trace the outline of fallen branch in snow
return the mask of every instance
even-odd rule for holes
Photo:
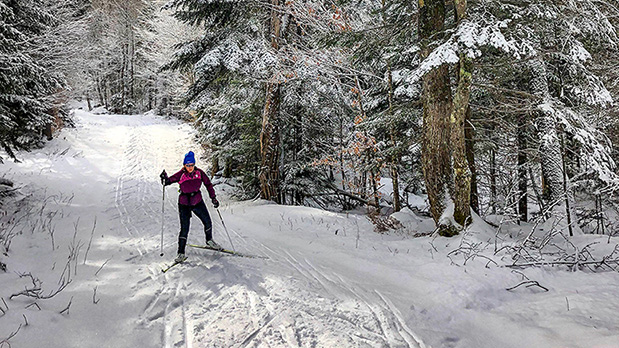
[[[542,286],[536,281],[528,280],[529,281],[524,281],[512,287],[508,288],[505,289],[508,291],[510,291],[515,289],[523,285],[526,285],[527,288],[534,286],[535,286],[539,287],[547,292],[549,291],[548,289]]]
[[[70,314],[69,312],[71,304],[72,304],[73,296],[72,296],[66,308],[59,312],[60,314],[64,314],[62,313],[66,312],[68,316]]]
[[[18,293],[13,294],[8,298],[12,299],[15,297],[22,296],[31,297],[39,299],[48,299],[52,298],[65,289],[73,280],[66,276],[64,271],[59,281],[59,287],[55,290],[46,295],[42,295],[42,283],[39,279],[34,277],[31,273],[21,274],[20,277],[30,277],[33,284],[33,287],[29,289],[27,287],[22,291]]]
[[[9,348],[11,347],[9,340],[16,336],[20,330],[22,326],[21,322],[20,324],[16,331],[12,333],[5,339],[0,341],[0,348],[4,347],[4,344],[7,344]]]
[[[515,267],[522,267],[541,266],[548,265],[546,266],[562,265],[566,265],[574,267],[579,266],[593,265],[597,268],[601,267],[605,265],[612,268],[614,270],[618,270],[614,267],[609,264],[615,264],[619,265],[619,259],[614,259],[612,260],[607,260],[581,261],[543,261],[517,264],[505,265],[510,268]]]

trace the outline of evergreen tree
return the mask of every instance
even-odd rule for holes
[[[11,157],[15,158],[14,149],[27,149],[37,144],[42,138],[43,129],[53,121],[49,111],[53,104],[49,96],[63,84],[62,77],[51,71],[45,65],[45,61],[37,47],[37,38],[46,33],[55,23],[55,17],[46,8],[43,1],[36,0],[16,1],[1,0],[0,6],[0,144]]]

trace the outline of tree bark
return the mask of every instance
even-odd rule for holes
[[[211,177],[215,175],[220,169],[219,161],[219,157],[217,156],[212,156],[211,159]]]
[[[470,202],[471,208],[475,213],[480,214],[479,199],[478,192],[477,175],[474,152],[475,134],[472,122],[471,109],[470,104],[466,114],[465,127],[466,151],[467,160],[471,174],[471,191]]]
[[[232,176],[233,169],[232,166],[233,162],[232,157],[226,157],[224,164],[224,168],[223,175],[224,178],[231,178]]]
[[[526,153],[527,143],[526,132],[527,122],[526,115],[524,114],[518,117],[517,139],[518,151],[517,162],[518,160],[518,183],[519,193],[518,210],[520,221],[524,222],[528,221],[528,188],[527,165],[527,157]]]
[[[451,89],[449,83],[449,70],[447,65],[442,65],[433,69],[423,77],[423,129],[422,152],[422,167],[432,216],[439,229],[439,234],[447,236],[458,234],[455,229],[440,225],[439,221],[446,207],[446,194],[451,175],[449,145],[449,123],[452,107]],[[445,2],[441,0],[419,0],[418,30],[422,48],[421,52],[422,58],[426,58],[430,53],[429,42],[430,38],[443,30],[445,15]]]
[[[567,161],[566,155],[565,140],[564,133],[561,133],[561,138],[562,160],[563,185],[564,196],[566,208],[567,221],[568,225],[569,235],[572,236],[574,235],[573,231],[572,220],[571,206],[570,201],[570,197],[568,189],[568,181],[566,161]]]
[[[275,72],[272,78],[266,85],[266,97],[265,106],[263,111],[262,128],[260,138],[261,160],[261,166],[259,178],[261,189],[261,198],[280,202],[279,187],[279,134],[278,123],[280,104],[280,87],[279,78]],[[279,44],[281,25],[280,15],[278,12],[279,0],[271,0],[272,7],[270,21],[271,46],[276,53],[279,49]]]
[[[549,203],[554,202],[562,198],[563,194],[562,162],[561,147],[557,133],[555,119],[551,112],[543,108],[538,108],[536,119],[540,144],[539,152],[543,178],[543,194],[548,198]],[[546,68],[543,62],[539,60],[534,60],[529,63],[531,76],[531,89],[534,95],[538,96],[543,101],[548,100],[549,95],[549,91]]]
[[[497,210],[496,208],[497,194],[496,167],[496,146],[497,148],[496,140],[494,140],[491,145],[491,148],[489,152],[489,159],[490,165],[489,163],[490,179],[489,177],[490,185],[490,200],[489,202],[491,214],[496,214]],[[494,125],[491,131],[494,132]]]
[[[452,199],[454,203],[454,220],[459,224],[464,226],[470,222],[470,208],[471,174],[467,158],[466,149],[465,124],[466,114],[469,109],[469,104],[471,89],[473,64],[471,58],[467,56],[465,52],[460,52],[459,57],[459,61],[458,84],[453,102],[453,109],[451,114],[450,123],[452,153],[454,188]],[[466,18],[467,4],[466,0],[455,0],[457,21],[460,23]]]
[[[400,160],[399,152],[397,149],[397,139],[394,121],[393,120],[393,85],[391,64],[388,62],[387,66],[388,68],[388,92],[389,114],[392,119],[390,127],[390,134],[393,150],[390,160],[390,168],[393,190],[393,208],[395,212],[401,211],[401,205],[399,193],[399,174],[398,167]],[[384,5],[384,0],[383,1],[383,7]]]
[[[88,111],[92,111],[92,107],[90,95],[89,91],[86,91],[86,97],[87,101]]]

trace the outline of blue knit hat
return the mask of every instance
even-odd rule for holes
[[[183,165],[185,165],[189,163],[195,164],[195,157],[193,152],[191,151],[189,151],[185,156],[184,158]]]

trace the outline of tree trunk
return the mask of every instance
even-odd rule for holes
[[[88,90],[86,93],[86,97],[87,101],[88,111],[92,111],[92,107],[90,95]]]
[[[520,221],[524,222],[528,221],[528,188],[527,165],[527,159],[526,150],[527,146],[526,133],[527,122],[526,115],[519,115],[518,120],[517,136],[518,154],[517,158],[518,162],[518,183],[519,193],[518,210]]]
[[[224,165],[223,177],[226,178],[231,178],[232,176],[232,163],[233,165],[232,157],[226,157]]]
[[[392,119],[390,127],[390,134],[393,150],[390,160],[390,168],[393,190],[393,208],[395,212],[401,211],[401,205],[399,193],[399,178],[398,167],[400,160],[400,156],[397,147],[397,137],[395,133],[395,125],[393,119],[393,85],[391,64],[388,62],[387,66],[388,68],[387,75],[388,91],[389,114]],[[383,7],[384,5],[384,0],[383,1]]]
[[[215,175],[220,169],[219,161],[219,157],[217,156],[212,156],[211,159],[211,177]]]
[[[571,210],[570,197],[568,189],[568,181],[566,161],[567,161],[566,155],[565,142],[564,134],[562,132],[561,135],[562,160],[563,185],[563,189],[566,208],[567,221],[568,225],[569,235],[573,237],[572,215]]]
[[[126,93],[125,77],[127,61],[128,45],[127,43],[123,44],[122,61],[122,62],[120,74],[121,94],[121,106],[120,104],[121,112],[124,114],[125,107]]]
[[[131,44],[130,65],[130,100],[133,101],[135,100],[134,88],[135,76],[134,70],[135,54],[135,41],[133,28],[131,28],[130,42]]]
[[[469,104],[471,89],[473,64],[472,59],[463,52],[459,53],[459,61],[458,84],[453,102],[453,108],[450,120],[450,129],[452,152],[454,187],[452,199],[454,203],[454,220],[459,224],[464,226],[470,223],[470,208],[471,174],[467,160],[466,149],[465,126],[466,113],[469,109]],[[467,4],[466,0],[455,0],[457,21],[460,22],[466,18]]]
[[[105,102],[104,97],[102,91],[102,82],[98,77],[95,79],[96,85],[96,87],[100,102],[100,105],[105,105]]]
[[[552,112],[543,108],[538,108],[537,113],[536,120],[540,142],[539,153],[543,176],[543,191],[550,202],[555,202],[563,197],[562,161],[561,147],[557,133],[556,126],[556,122]],[[531,89],[534,95],[538,96],[542,101],[546,101],[549,95],[549,89],[547,79],[547,73],[543,62],[536,60],[529,62],[531,71]]]
[[[267,82],[266,89],[266,97],[265,106],[263,111],[262,128],[260,137],[261,167],[259,176],[261,189],[261,198],[280,202],[279,181],[279,136],[278,121],[280,105],[280,87],[279,78],[275,72],[270,81]],[[272,48],[276,53],[279,49],[279,43],[281,24],[280,15],[278,11],[279,5],[279,0],[271,0],[272,10],[271,8],[270,24],[271,44]]]
[[[471,191],[470,202],[471,208],[475,213],[480,214],[479,199],[478,193],[477,176],[474,153],[475,134],[472,122],[471,109],[470,104],[466,114],[465,127],[466,151],[467,160],[471,174]]]
[[[452,102],[449,81],[449,70],[447,65],[442,65],[433,69],[423,77],[423,130],[422,153],[422,167],[432,216],[439,229],[439,234],[449,236],[457,234],[456,230],[447,226],[442,226],[439,221],[446,207],[446,197],[448,184],[451,176],[450,155],[448,147],[449,139],[449,121],[452,109]],[[445,15],[445,2],[441,0],[419,0],[418,30],[422,48],[421,52],[422,58],[426,58],[430,52],[428,45],[431,37],[443,30]]]
[[[489,152],[489,159],[490,165],[489,163],[490,179],[489,177],[490,185],[490,200],[489,202],[491,214],[496,214],[497,210],[496,211],[497,192],[496,169],[496,146],[497,148],[496,140],[494,140],[491,145],[492,146]],[[494,127],[492,127],[492,131],[494,131]]]

